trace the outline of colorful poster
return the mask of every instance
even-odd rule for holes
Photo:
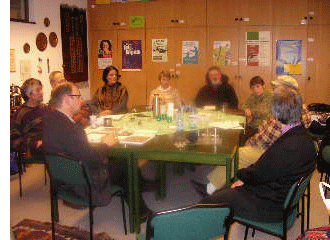
[[[152,61],[155,62],[167,62],[168,60],[167,51],[168,53],[168,43],[167,39],[152,39]]]
[[[271,46],[270,31],[263,31],[259,32],[246,32],[246,64],[249,66],[270,66],[271,52]]]
[[[185,64],[198,64],[199,62],[199,42],[197,41],[183,41],[182,44],[182,63]]]
[[[278,40],[276,44],[276,73],[280,75],[298,75],[302,74],[302,40]]]
[[[230,65],[231,63],[231,42],[229,41],[214,41],[213,46],[213,65],[215,66],[219,66]]]
[[[126,40],[122,41],[122,71],[141,71],[142,67],[142,40]]]
[[[110,40],[98,40],[98,69],[104,69],[109,66],[112,65],[113,59],[112,41]]]

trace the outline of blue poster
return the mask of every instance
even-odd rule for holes
[[[276,46],[276,73],[280,75],[296,75],[301,74],[302,68],[302,40],[278,40]]]
[[[185,64],[198,64],[199,62],[199,42],[197,41],[183,41],[182,44],[182,63]]]
[[[142,40],[125,40],[123,41],[122,42],[122,70],[125,71],[141,71],[142,67]]]

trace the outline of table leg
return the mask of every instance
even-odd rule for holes
[[[135,159],[133,154],[130,154],[127,160],[128,178],[128,193],[129,205],[130,213],[129,211],[130,232],[133,233],[139,233],[140,231],[140,218],[141,214],[140,209],[140,200],[141,202],[140,195],[139,183],[138,164],[138,159]]]
[[[230,185],[230,181],[232,170],[232,159],[230,158],[226,158],[226,187],[229,187]]]
[[[156,180],[159,184],[158,183],[156,198],[158,200],[164,200],[166,197],[166,163],[164,162],[157,162],[156,165]]]

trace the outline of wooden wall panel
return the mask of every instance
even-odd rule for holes
[[[97,40],[109,38],[115,41],[115,49],[114,65],[121,67],[121,40],[132,39],[143,39],[143,68],[141,72],[124,72],[122,80],[129,88],[131,98],[128,105],[148,103],[150,91],[159,85],[157,77],[160,71],[169,70],[173,73],[180,72],[179,76],[172,79],[172,85],[178,88],[187,101],[192,101],[198,90],[205,82],[205,74],[208,68],[212,66],[213,42],[230,40],[232,44],[232,64],[228,66],[221,66],[222,71],[230,77],[230,82],[239,96],[240,106],[250,93],[248,82],[252,76],[261,75],[268,83],[276,77],[275,57],[277,40],[303,40],[303,55],[304,61],[303,74],[297,77],[301,91],[305,96],[306,101],[328,101],[329,71],[329,52],[328,47],[330,16],[327,10],[330,5],[329,0],[285,0],[281,1],[273,0],[197,0],[189,1],[161,0],[146,2],[112,3],[108,5],[97,5],[93,8],[88,8],[89,25],[90,63],[90,86],[92,94],[102,84],[101,77],[102,71],[97,69]],[[272,31],[271,67],[246,67],[244,35],[246,31]],[[181,44],[183,40],[200,40],[200,63],[196,65],[182,65],[182,48]],[[168,38],[168,62],[151,62],[152,51],[151,44],[152,38]],[[143,29],[131,29],[128,25],[129,16],[145,16],[146,24]],[[313,20],[308,21],[308,26],[300,24],[303,18],[314,14]],[[315,43],[309,44],[306,37],[315,34]],[[112,21],[119,21],[125,24],[118,26],[113,26]],[[235,21],[235,18],[250,18],[250,21]],[[183,20],[182,23],[171,22],[172,19]],[[307,62],[306,57],[313,58],[314,62]],[[313,88],[318,89],[318,94],[313,94]]]

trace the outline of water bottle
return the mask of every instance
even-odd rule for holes
[[[155,94],[153,98],[153,107],[152,105],[153,110],[153,114],[154,118],[155,118],[159,117],[160,113],[160,101],[159,94]]]
[[[177,131],[180,132],[184,130],[184,111],[183,106],[179,106],[178,112],[177,115]]]

